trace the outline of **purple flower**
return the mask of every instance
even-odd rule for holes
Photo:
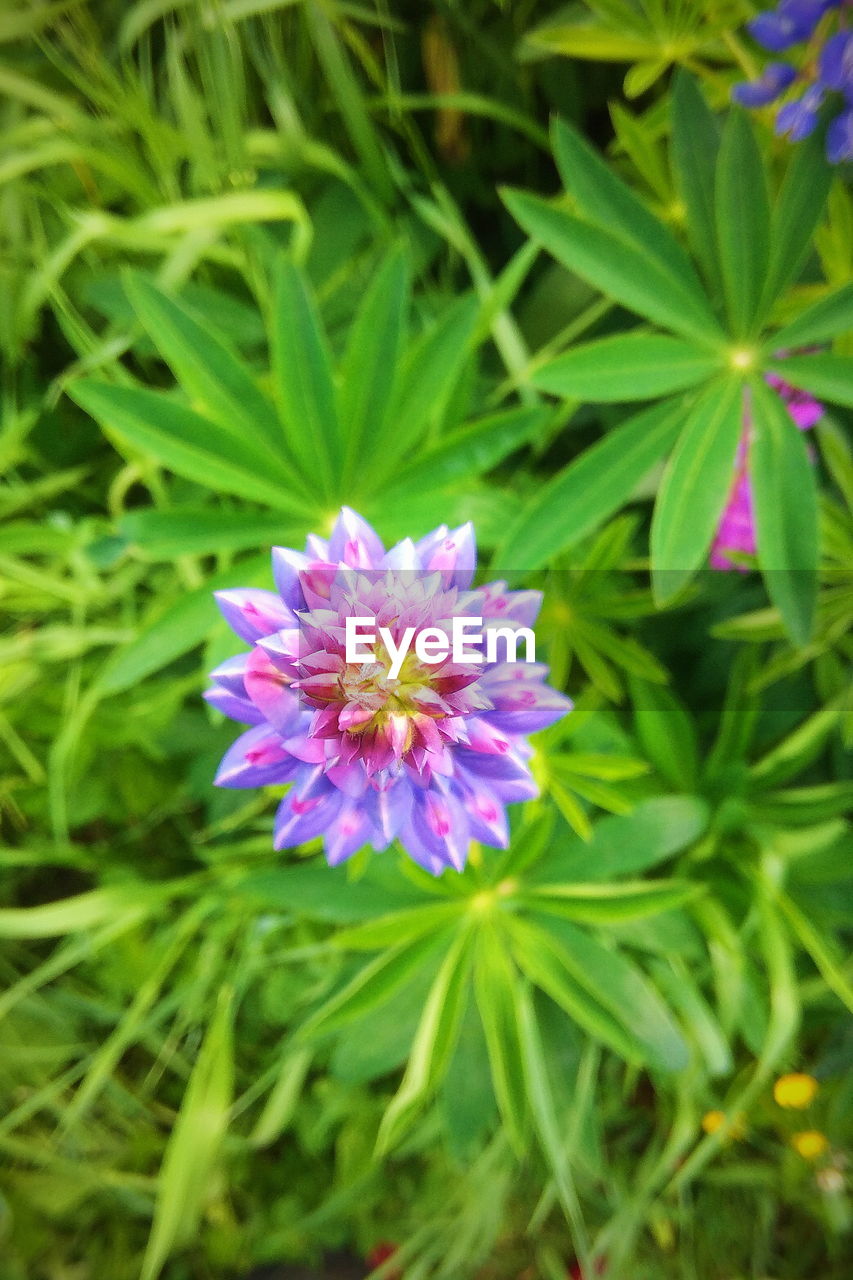
[[[818,78],[825,88],[850,95],[853,91],[853,32],[844,30],[829,38],[821,51],[819,61]]]
[[[841,0],[782,0],[775,11],[770,11],[760,14],[746,25],[755,40],[765,48],[773,52],[780,52],[809,38],[823,15],[829,9],[838,5]]]
[[[715,536],[710,555],[710,564],[714,569],[746,571],[747,567],[730,556],[755,556],[757,549],[754,509],[749,470],[750,427],[747,420],[736,457],[734,481]],[[792,386],[774,374],[765,374],[766,380],[781,396],[793,420],[800,430],[810,429],[823,416],[824,406],[805,392]]]
[[[831,163],[836,164],[853,159],[853,107],[848,107],[835,117],[831,122],[828,128],[826,142],[827,157]]]
[[[747,25],[754,37],[768,49],[778,52],[811,37],[824,14],[833,9],[839,11],[839,29],[831,35],[821,32],[823,44],[815,61],[813,46],[806,51],[805,64],[800,71],[787,62],[770,63],[758,81],[736,85],[732,91],[733,100],[747,107],[761,107],[775,100],[798,78],[802,78],[805,90],[801,97],[782,106],[776,115],[776,132],[797,142],[812,134],[818,124],[825,97],[829,94],[827,116],[829,120],[825,145],[827,158],[833,165],[853,159],[853,34],[846,26],[846,14],[851,0],[782,0],[776,9],[759,15]]]
[[[796,69],[787,63],[769,63],[760,80],[736,85],[731,92],[734,100],[744,107],[757,108],[768,104],[780,96],[796,78]]]
[[[791,141],[799,141],[809,136],[814,130],[818,122],[818,113],[823,100],[823,90],[818,86],[810,86],[801,98],[781,107],[776,118],[776,134],[787,135]]]
[[[227,751],[216,777],[217,785],[235,788],[290,783],[276,814],[274,842],[277,849],[322,836],[328,863],[337,865],[367,843],[381,851],[396,837],[413,859],[434,874],[464,867],[471,840],[505,848],[508,838],[505,805],[538,795],[528,762],[532,752],[525,736],[552,723],[571,709],[571,701],[545,684],[547,668],[538,662],[513,661],[513,634],[531,626],[542,604],[539,591],[509,591],[503,581],[472,589],[476,552],[471,524],[450,532],[443,526],[416,543],[407,538],[387,551],[372,527],[345,506],[328,540],[310,535],[304,553],[278,547],[272,550],[276,592],[253,590],[216,592],[219,605],[232,628],[252,648],[215,669],[206,698],[228,716],[252,726]],[[473,623],[462,655],[451,650],[454,619],[482,619],[482,635],[494,638],[478,648]],[[359,643],[376,642],[363,661],[350,661],[346,648],[357,626]],[[432,630],[430,658],[423,658],[414,646],[425,630]]]

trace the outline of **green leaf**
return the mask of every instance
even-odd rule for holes
[[[645,58],[658,52],[659,46],[647,37],[612,31],[597,25],[579,23],[547,27],[529,34],[525,42],[534,48],[543,48],[572,58],[622,62]]]
[[[677,187],[686,208],[688,237],[693,253],[702,264],[707,278],[714,284],[719,276],[715,204],[715,172],[720,140],[718,124],[694,78],[680,69],[675,76],[672,105],[672,150]]]
[[[422,894],[401,880],[393,890],[381,884],[372,883],[366,878],[352,883],[345,867],[331,868],[324,863],[283,866],[273,870],[247,873],[237,886],[240,892],[266,910],[278,910],[331,923],[348,924],[392,911],[422,904]]]
[[[395,425],[389,415],[403,343],[409,296],[407,259],[397,247],[390,252],[376,274],[359,308],[352,326],[341,371],[341,417],[346,439],[346,475],[351,478],[361,469],[369,469],[374,458],[384,456],[388,435],[394,433]]]
[[[437,445],[417,456],[410,465],[402,467],[395,475],[393,487],[383,493],[382,502],[393,501],[393,496],[411,490],[421,492],[440,488],[487,472],[515,450],[531,440],[550,418],[549,409],[519,407],[483,418],[444,437]]]
[[[659,880],[651,881],[623,882],[619,884],[564,884],[543,886],[533,890],[523,900],[535,910],[544,911],[581,922],[604,925],[640,919],[679,907],[698,896],[702,891],[701,886],[689,881]]]
[[[330,1060],[331,1072],[337,1079],[358,1084],[377,1079],[405,1064],[412,1045],[422,1009],[432,983],[440,956],[435,961],[414,971],[410,979],[368,1013],[364,1013],[337,1033]]]
[[[688,1063],[688,1051],[682,1035],[661,997],[637,967],[619,953],[606,947],[586,932],[563,920],[549,919],[542,927],[554,940],[569,971],[576,981],[594,995],[643,1047],[650,1064],[669,1070],[679,1070]]]
[[[732,109],[725,126],[717,165],[716,184],[716,227],[728,313],[735,334],[741,337],[750,333],[753,326],[761,317],[760,309],[768,266],[770,246],[770,209],[763,158],[747,115],[743,110]]]
[[[398,460],[407,456],[427,427],[440,418],[467,362],[471,356],[471,341],[478,313],[477,298],[464,296],[451,303],[437,321],[413,344],[403,360],[390,418],[395,427],[394,434],[386,439],[385,457],[376,458],[370,474],[364,477],[365,492],[375,492],[395,469]]]
[[[473,1002],[468,999],[457,1046],[441,1089],[441,1107],[445,1137],[453,1154],[463,1160],[479,1149],[484,1139],[493,1132],[498,1118],[496,1102],[491,1084],[487,1045]]]
[[[551,1170],[561,1203],[572,1226],[575,1247],[586,1265],[589,1256],[586,1234],[576,1191],[571,1179],[564,1123],[565,1118],[556,1105],[548,1070],[547,1060],[540,1027],[529,990],[517,986],[514,992],[517,1032],[521,1050],[527,1092],[537,1132]]]
[[[511,925],[513,953],[519,966],[531,981],[561,1008],[583,1029],[609,1047],[627,1062],[639,1067],[645,1060],[644,1048],[638,1039],[625,1027],[623,1019],[605,1007],[587,981],[579,980],[570,958],[546,930],[516,917]]]
[[[443,962],[430,990],[416,1034],[400,1088],[383,1115],[377,1139],[377,1154],[385,1154],[409,1126],[428,1093],[443,1078],[457,1041],[467,996],[471,963],[472,934],[468,929],[460,932]]]
[[[595,288],[655,323],[670,329],[707,347],[717,348],[723,340],[723,335],[706,302],[643,247],[630,240],[585,221],[545,200],[519,191],[505,190],[502,194],[507,207],[522,227],[560,262]]]
[[[56,937],[81,930],[90,930],[125,913],[142,918],[153,906],[162,901],[161,895],[143,893],[142,886],[136,885],[129,889],[112,888],[95,890],[31,907],[0,908],[0,937],[10,939],[37,939]]]
[[[669,689],[642,680],[631,679],[631,694],[637,735],[647,755],[662,777],[675,788],[689,792],[696,788],[698,770],[698,745],[696,733],[692,720],[681,703]]]
[[[178,507],[172,510],[140,509],[127,512],[119,521],[118,530],[126,540],[141,547],[147,555],[155,559],[171,560],[178,556],[188,554],[200,555],[280,544],[290,546],[302,541],[309,530],[308,524],[283,523],[281,517],[244,511],[189,507]]]
[[[773,335],[772,341],[765,346],[770,353],[783,348],[791,349],[825,342],[833,338],[853,331],[853,284],[846,284],[807,308]]]
[[[284,432],[274,406],[258,387],[245,365],[231,347],[181,303],[165,294],[143,275],[128,272],[124,278],[125,291],[149,335],[188,395],[195,409],[241,440],[256,443],[264,453],[271,452],[275,464],[281,464],[284,449]]]
[[[847,813],[853,808],[853,782],[845,781],[802,787],[790,787],[777,791],[765,792],[753,802],[754,815],[760,821],[784,827],[801,825],[810,826],[828,821]]]
[[[95,687],[99,693],[107,695],[124,691],[201,643],[220,619],[212,594],[214,590],[231,586],[251,584],[269,573],[268,556],[252,559],[212,577],[201,587],[187,593],[156,616],[151,622],[146,622],[136,637],[113,654],[105,663],[96,679]]]
[[[477,1006],[486,1042],[494,1092],[509,1138],[517,1152],[523,1152],[525,1145],[526,1096],[523,1070],[515,1020],[514,991],[518,981],[518,976],[507,953],[505,942],[490,922],[484,922],[477,934],[475,957],[474,984]]]
[[[651,553],[654,594],[659,603],[664,604],[689,580],[705,559],[734,479],[736,451],[743,431],[743,387],[739,381],[731,380],[711,386],[694,407],[665,470],[655,506],[651,529]]]
[[[181,1108],[169,1139],[158,1179],[158,1190],[153,1222],[142,1265],[141,1280],[156,1280],[171,1253],[192,1238],[211,1189],[212,1172],[226,1131],[234,1084],[232,1013],[233,996],[229,989],[223,988],[213,1017],[191,1073]]]
[[[848,408],[853,407],[853,359],[829,354],[813,354],[809,355],[793,355],[782,360],[769,361],[767,367],[785,381],[818,397]]]
[[[372,950],[412,941],[446,924],[463,910],[462,900],[432,903],[386,914],[356,925],[338,930],[333,939],[335,947],[353,950]]]
[[[249,1138],[252,1147],[263,1148],[276,1141],[291,1121],[301,1098],[304,1083],[312,1062],[313,1051],[303,1046],[286,1052],[281,1062],[276,1080]]]
[[[331,1032],[368,1013],[391,995],[418,970],[431,962],[437,949],[445,950],[450,935],[443,930],[426,938],[422,936],[386,950],[363,966],[345,986],[337,992],[314,1013],[299,1030],[299,1041]]]
[[[690,296],[695,307],[713,331],[717,324],[690,259],[668,229],[616,175],[575,129],[557,118],[552,129],[555,156],[560,174],[567,189],[575,199],[581,213],[593,223],[623,240],[653,260],[671,279],[678,293]]]
[[[817,489],[813,466],[809,458],[805,441],[780,398],[761,379],[752,383],[752,411],[754,438],[750,452],[759,563],[771,597],[795,642],[805,645],[811,634],[816,596],[819,543]]]
[[[686,966],[680,958],[670,957],[667,963],[660,961],[654,962],[652,971],[656,982],[672,1005],[681,1016],[685,1029],[700,1050],[710,1075],[716,1077],[729,1075],[733,1069],[732,1055],[726,1038],[714,1013],[692,979]]]
[[[546,855],[527,878],[528,883],[543,885],[580,881],[594,882],[644,871],[661,863],[692,843],[701,836],[708,822],[708,807],[704,801],[695,796],[665,796],[642,801],[629,815],[602,818],[595,824],[590,841],[562,839],[553,851]]]
[[[343,456],[331,362],[325,336],[312,294],[304,275],[290,262],[285,260],[278,266],[272,348],[279,400],[287,429],[287,440],[300,468],[311,478],[317,477],[317,488],[331,499],[335,499],[341,475]]]
[[[768,308],[790,282],[798,275],[810,246],[813,234],[821,220],[833,173],[825,155],[823,129],[818,129],[808,138],[790,149],[791,157],[781,190],[775,202],[771,228],[770,252],[763,298],[764,307]]]
[[[566,397],[589,401],[612,402],[648,399],[692,387],[705,380],[721,368],[721,360],[708,353],[708,350],[666,335],[630,333],[608,337],[573,348],[536,370],[531,379],[533,385],[541,390]]]
[[[107,430],[113,430],[174,473],[217,492],[223,491],[292,513],[311,511],[304,498],[292,491],[292,479],[283,462],[276,468],[268,457],[260,455],[256,449],[161,392],[82,380],[69,385],[68,394]]]
[[[500,568],[518,567],[533,570],[546,564],[602,523],[629,499],[634,489],[675,440],[685,417],[684,402],[680,399],[654,405],[622,423],[546,483],[525,505],[509,528],[492,561]]]
[[[845,973],[845,954],[833,944],[835,940],[825,936],[821,930],[815,927],[792,899],[783,893],[779,893],[777,899],[782,911],[787,917],[795,934],[823,977],[828,986],[845,1005],[853,1013],[853,987]]]

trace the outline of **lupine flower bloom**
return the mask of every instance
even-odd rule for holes
[[[368,843],[380,851],[397,837],[411,857],[433,874],[464,866],[471,840],[505,848],[508,838],[505,804],[538,795],[528,763],[532,752],[525,735],[548,726],[571,709],[571,701],[545,684],[547,668],[538,662],[510,662],[509,645],[496,651],[496,661],[423,663],[410,648],[393,679],[388,651],[379,643],[370,662],[351,663],[346,656],[347,618],[374,619],[397,648],[409,627],[417,633],[429,627],[449,635],[453,618],[483,618],[482,630],[529,628],[541,607],[541,592],[508,590],[502,581],[471,589],[477,553],[470,523],[450,532],[444,525],[416,543],[407,538],[387,551],[374,530],[354,512],[343,507],[328,541],[310,535],[304,553],[276,547],[272,553],[275,592],[251,589],[216,592],[217,603],[235,633],[251,647],[214,670],[207,700],[227,715],[251,726],[226,753],[215,780],[223,788],[291,784],[275,818],[274,842],[277,849],[323,836],[327,861],[334,866]]]
[[[714,569],[746,571],[746,566],[731,559],[732,555],[756,555],[757,546],[753,499],[749,471],[749,451],[751,431],[747,421],[736,455],[735,474],[728,500],[721,517],[710,554],[710,564]],[[820,418],[824,411],[822,404],[806,393],[793,387],[775,375],[767,373],[766,380],[782,397],[794,422],[802,431],[811,428]]]
[[[799,78],[805,88],[800,96],[781,106],[776,117],[776,132],[795,142],[808,137],[817,126],[824,103],[828,102],[835,108],[826,135],[826,156],[833,165],[853,158],[853,33],[846,26],[844,10],[849,7],[849,0],[781,0],[776,9],[759,15],[747,25],[756,42],[776,54],[812,38],[821,19],[831,10],[838,10],[840,28],[824,42],[816,62],[811,49],[802,70],[787,62],[770,62],[759,80],[734,86],[733,98],[742,105],[751,108],[766,105],[776,100]]]

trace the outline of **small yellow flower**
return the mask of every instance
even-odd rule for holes
[[[715,1133],[725,1124],[726,1118],[724,1112],[717,1110],[713,1110],[706,1113],[703,1118],[701,1123],[704,1131],[709,1134]]]
[[[791,1145],[803,1159],[811,1161],[817,1160],[828,1150],[829,1144],[826,1135],[819,1131],[811,1130],[795,1133],[791,1138]]]
[[[818,1091],[819,1087],[817,1080],[813,1076],[803,1073],[792,1073],[781,1076],[774,1084],[773,1093],[776,1103],[784,1108],[799,1109],[807,1108],[813,1101]]]
[[[709,1135],[717,1132],[728,1124],[728,1131],[727,1138],[734,1141],[742,1139],[746,1132],[746,1118],[741,1112],[729,1119],[724,1111],[718,1110],[711,1110],[704,1115],[701,1122],[702,1128]]]

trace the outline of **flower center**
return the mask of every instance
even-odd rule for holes
[[[347,732],[356,734],[384,726],[391,718],[404,717],[408,719],[426,713],[440,719],[444,714],[437,705],[428,711],[424,701],[432,701],[431,671],[410,651],[403,660],[398,676],[391,677],[392,658],[384,644],[378,642],[375,649],[375,662],[347,665],[341,674],[339,682],[341,693],[349,712],[344,716]],[[405,736],[410,739],[410,730]]]

